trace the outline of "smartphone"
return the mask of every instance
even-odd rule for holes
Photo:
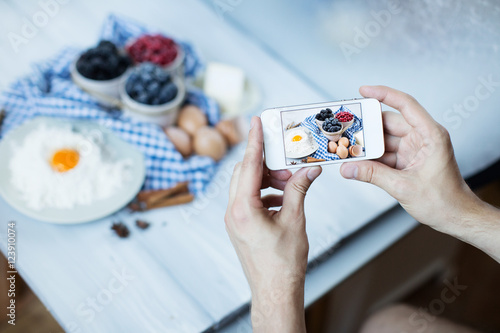
[[[371,98],[355,99],[332,102],[282,107],[267,109],[261,114],[261,118],[264,134],[264,149],[266,165],[271,170],[287,169],[306,166],[321,165],[378,158],[382,156],[385,150],[381,107],[379,100]]]

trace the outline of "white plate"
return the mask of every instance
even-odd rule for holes
[[[317,151],[319,147],[319,145],[314,138],[314,137],[309,129],[304,127],[300,127],[301,130],[303,130],[313,137],[314,146],[309,150],[303,153],[295,155],[286,153],[286,158],[301,158],[307,156],[308,156]],[[299,128],[294,128],[287,130],[285,133],[299,130]],[[286,144],[285,142],[285,146],[286,148]]]
[[[63,224],[71,224],[87,222],[102,218],[111,214],[122,208],[134,198],[141,188],[145,177],[145,166],[143,154],[133,146],[123,141],[110,131],[95,123],[83,120],[74,120],[42,117],[38,117],[25,123],[8,133],[0,142],[0,194],[5,201],[20,212],[35,219],[47,222]],[[130,168],[131,178],[129,182],[125,184],[122,189],[113,196],[103,200],[96,201],[89,205],[79,205],[72,209],[64,209],[48,208],[40,210],[34,210],[27,206],[17,190],[13,186],[10,181],[11,175],[9,164],[12,154],[11,144],[15,142],[19,145],[28,133],[37,128],[42,123],[49,125],[71,124],[75,130],[88,130],[97,129],[101,131],[107,148],[113,151],[119,159],[130,158],[133,162]]]

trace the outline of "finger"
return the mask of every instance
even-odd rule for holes
[[[269,187],[277,188],[278,189],[283,190],[284,186],[285,185],[287,180],[291,177],[292,173],[288,170],[284,170],[270,171],[264,165],[264,175],[262,181],[261,189],[265,189]],[[267,173],[266,175],[266,171],[267,169]]]
[[[292,175],[292,172],[289,170],[284,169],[286,170],[272,170],[269,172],[270,176],[276,179],[281,180],[287,181]]]
[[[260,189],[262,184],[263,172],[263,138],[262,125],[259,117],[252,117],[251,128],[248,138],[248,142],[243,161],[242,161],[240,174],[238,184],[237,196],[243,200],[249,199],[253,197],[260,197]]]
[[[410,132],[411,127],[406,121],[402,115],[391,111],[383,111],[383,119],[384,133],[400,137],[404,136]]]
[[[384,135],[385,151],[388,152],[397,152],[400,144],[401,138],[396,136],[385,134]]]
[[[408,123],[409,124],[414,127],[418,127],[434,123],[433,119],[427,111],[410,95],[392,88],[384,86],[362,86],[360,90],[361,96],[375,98],[381,102],[400,111],[403,116]]]
[[[283,191],[285,188],[288,181],[284,181],[273,178],[270,178],[270,182],[269,187]]]
[[[396,185],[401,174],[401,171],[392,168],[380,162],[374,161],[361,161],[355,162],[343,163],[340,169],[340,171],[343,177],[349,179],[355,179],[364,182],[370,183],[381,188],[392,195],[397,191]]]
[[[229,191],[229,198],[228,207],[231,207],[236,197],[237,190],[238,186],[238,182],[241,168],[241,163],[237,163],[234,168],[233,173],[231,179]]]
[[[280,190],[284,190],[285,187],[287,183],[287,181],[274,178],[270,176],[266,176],[268,177],[264,177],[262,184],[261,189],[266,189],[270,187],[276,189]]]
[[[284,221],[292,220],[296,220],[297,216],[304,214],[304,201],[307,191],[312,183],[321,173],[322,169],[318,166],[314,167],[308,168],[303,168],[296,172],[288,181],[284,190],[283,206],[280,214],[283,218]]]
[[[393,152],[386,152],[383,156],[376,160],[377,161],[386,165],[392,168],[396,168],[397,164],[397,154]]]
[[[278,207],[282,206],[283,202],[283,197],[282,195],[270,194],[268,195],[267,195],[262,198],[262,202],[265,208]]]

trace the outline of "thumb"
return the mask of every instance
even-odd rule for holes
[[[281,210],[281,214],[285,220],[292,219],[296,217],[304,212],[304,202],[307,191],[312,183],[322,172],[322,168],[318,166],[313,167],[302,168],[290,177],[285,187],[283,197],[283,205]]]
[[[342,176],[347,179],[355,179],[364,182],[370,183],[381,188],[392,195],[395,191],[396,183],[399,176],[399,170],[394,169],[380,162],[374,161],[362,161],[356,162],[343,163],[340,170]]]

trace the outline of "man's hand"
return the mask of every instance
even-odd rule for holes
[[[445,128],[436,122],[424,108],[411,96],[391,88],[380,86],[364,86],[359,89],[362,96],[376,98],[381,102],[398,110],[400,114],[389,112],[383,112],[386,153],[377,161],[365,161],[344,163],[341,168],[341,173],[344,177],[371,183],[383,189],[400,202],[401,206],[418,221],[446,233],[466,241],[480,248],[494,257],[500,258],[500,247],[492,251],[494,241],[484,238],[484,234],[492,231],[498,234],[499,220],[498,211],[484,203],[474,195],[460,174],[449,135]]]
[[[322,172],[320,167],[301,169],[294,174],[287,170],[269,171],[263,163],[263,138],[262,125],[258,117],[253,117],[247,147],[243,161],[236,166],[231,180],[229,202],[225,218],[227,232],[236,251],[252,291],[252,321],[255,332],[305,332],[304,313],[304,283],[307,264],[308,242],[305,228],[304,201],[307,190],[313,181]],[[283,190],[283,195],[275,195],[261,196],[261,190],[268,187]],[[283,206],[278,212],[268,208]]]

